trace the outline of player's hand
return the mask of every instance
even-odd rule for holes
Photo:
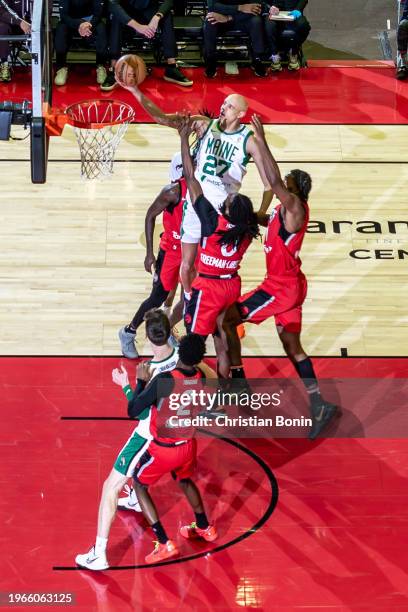
[[[121,365],[121,369],[117,368],[112,371],[112,379],[114,383],[122,387],[123,388],[129,385],[129,381],[128,374],[126,370],[123,365]]]
[[[275,6],[271,6],[269,10],[269,18],[273,17],[271,16],[275,16],[279,15],[280,10],[279,9],[279,8]]]
[[[26,34],[28,35],[31,31],[31,24],[24,20],[21,20],[19,25],[20,25],[21,30]]]
[[[265,133],[264,128],[259,116],[257,114],[253,114],[251,118],[251,123],[254,133],[255,137],[262,140],[265,140]]]
[[[249,3],[245,4],[240,4],[237,9],[241,12],[254,15],[258,15],[261,14],[261,8],[262,8],[261,4],[253,3]]]
[[[156,260],[153,254],[147,254],[144,260],[144,267],[147,273],[153,274],[156,264]]]
[[[177,127],[179,133],[181,138],[188,138],[193,130],[193,122],[189,114],[178,114]]]
[[[227,15],[225,15],[215,12],[209,12],[206,17],[206,19],[209,23],[213,24],[220,23],[227,23],[229,20]]]
[[[151,377],[150,365],[148,361],[140,362],[136,369],[136,378],[145,381],[149,381]]]
[[[78,30],[81,37],[88,37],[92,35],[92,24],[89,22],[85,21],[80,24]]]

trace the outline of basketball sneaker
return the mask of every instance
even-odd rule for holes
[[[101,91],[112,91],[117,85],[117,83],[115,79],[115,72],[113,67],[110,67],[107,72],[106,78],[100,86]]]
[[[180,529],[180,533],[184,538],[188,539],[192,539],[203,538],[206,542],[211,542],[215,541],[218,537],[218,533],[213,525],[209,525],[206,529],[202,529],[198,528],[195,522],[194,522],[189,525],[182,526]]]
[[[121,350],[123,355],[127,358],[132,359],[136,359],[139,355],[136,349],[135,342],[136,333],[127,332],[125,326],[119,330],[118,334],[121,345]]]
[[[10,82],[11,80],[11,72],[9,64],[6,60],[5,62],[1,63],[0,66],[0,81],[5,82]]]
[[[97,555],[95,551],[95,546],[93,546],[88,553],[83,554],[79,554],[75,557],[75,561],[78,566],[92,570],[99,571],[104,570],[109,568],[109,566],[105,552],[101,553]]]
[[[155,540],[155,547],[153,551],[145,557],[145,563],[150,564],[156,563],[175,556],[179,556],[179,551],[173,541],[169,540],[164,544],[162,544]]]
[[[124,488],[128,496],[121,498],[119,498],[117,504],[118,509],[132,510],[136,512],[140,512],[142,511],[140,506],[135,492],[133,488],[126,484]]]
[[[312,440],[316,439],[328,425],[332,420],[336,416],[340,416],[337,406],[328,402],[323,402],[317,406],[312,407],[312,427],[308,435],[308,439]]]
[[[102,85],[105,81],[107,76],[107,72],[105,67],[102,65],[98,65],[96,68],[96,78],[97,84]]]
[[[54,80],[54,84],[57,86],[63,86],[66,84],[68,76],[68,69],[67,67],[63,67],[58,70],[57,69],[56,75]]]
[[[183,72],[178,68],[176,64],[168,64],[165,69],[164,76],[164,80],[183,86],[189,86],[193,85],[193,81],[183,74]]]

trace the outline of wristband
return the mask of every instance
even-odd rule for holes
[[[123,391],[126,397],[129,398],[133,393],[132,389],[129,384],[124,387],[123,386]]]

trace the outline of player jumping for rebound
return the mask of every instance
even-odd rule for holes
[[[228,195],[238,193],[250,158],[254,160],[264,185],[263,206],[266,210],[272,199],[272,192],[264,171],[262,157],[256,140],[250,128],[240,123],[247,111],[248,105],[246,100],[240,93],[227,96],[221,106],[219,117],[214,119],[201,115],[192,115],[195,130],[201,133],[201,127],[205,128],[196,157],[195,175],[202,187],[204,195],[218,212]],[[191,284],[195,276],[194,264],[201,235],[201,226],[200,221],[192,205],[191,199],[187,197],[187,204],[184,212],[182,228],[182,262],[180,273],[187,300],[191,293]],[[133,94],[141,105],[153,118],[157,123],[177,129],[180,122],[180,114],[166,114],[139,90],[137,86],[124,86]]]
[[[187,331],[197,333],[205,337],[216,332],[220,315],[239,298],[241,290],[241,281],[238,271],[243,257],[253,238],[259,237],[259,229],[251,201],[247,196],[239,194],[228,195],[218,212],[205,197],[201,185],[195,176],[188,140],[192,127],[191,119],[185,117],[179,128],[184,176],[193,206],[200,220],[202,237],[198,257],[197,269],[198,275],[193,281],[191,299],[187,300],[184,316]],[[219,346],[217,352],[220,361]]]
[[[124,356],[130,359],[134,359],[139,356],[135,345],[136,331],[143,321],[145,313],[154,308],[160,307],[177,287],[179,282],[179,273],[181,261],[181,252],[180,237],[183,207],[186,195],[186,184],[184,179],[180,178],[163,188],[147,211],[145,220],[146,254],[144,265],[146,271],[153,274],[153,286],[150,296],[142,303],[129,324],[119,330],[119,337],[121,344],[121,349]],[[157,260],[153,253],[153,237],[156,217],[162,213],[164,230],[161,237]],[[174,316],[172,324],[177,322]]]
[[[251,122],[264,160],[265,171],[274,192],[280,201],[270,215],[258,212],[258,222],[267,227],[264,245],[267,272],[264,281],[255,289],[241,296],[236,304],[229,309],[224,317],[223,328],[227,336],[232,378],[245,378],[241,355],[241,345],[235,328],[244,321],[259,324],[274,315],[277,330],[285,351],[305,385],[311,403],[312,428],[309,434],[309,439],[315,439],[335,416],[338,408],[322,399],[311,359],[305,352],[301,344],[300,338],[302,315],[302,307],[307,291],[307,281],[301,269],[299,254],[309,219],[308,197],[311,189],[311,176],[302,170],[292,170],[283,181],[277,164],[267,144],[263,127],[259,117],[254,115]]]

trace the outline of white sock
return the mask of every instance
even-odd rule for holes
[[[97,555],[106,552],[107,545],[108,539],[97,536],[96,539],[95,548],[95,552]]]

